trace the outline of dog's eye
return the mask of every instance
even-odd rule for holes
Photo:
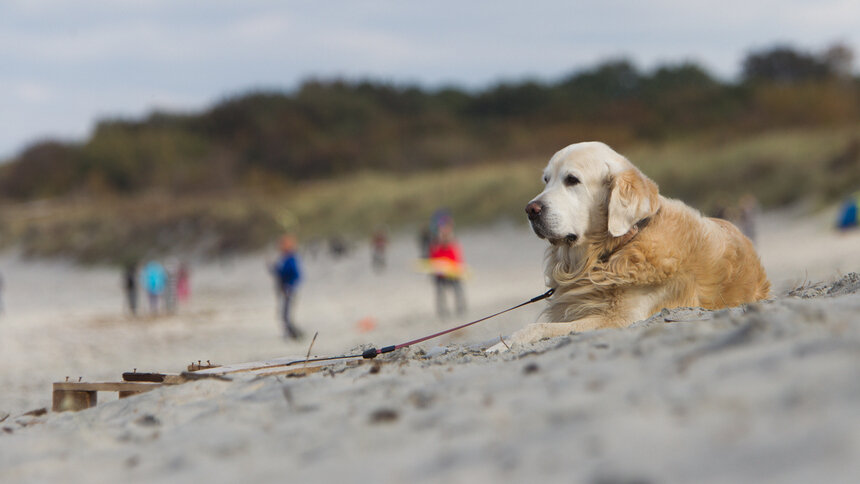
[[[564,182],[566,186],[572,186],[576,185],[580,183],[580,181],[576,176],[568,174],[565,178]]]
[[[545,184],[549,182],[549,176],[547,175],[543,177],[543,180]]]

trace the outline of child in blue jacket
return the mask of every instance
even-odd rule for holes
[[[283,236],[280,246],[281,252],[281,258],[273,265],[271,269],[276,279],[278,291],[282,305],[281,312],[285,338],[299,339],[303,333],[293,324],[291,313],[291,307],[295,294],[296,289],[301,280],[301,274],[296,250],[297,246],[296,239],[291,236]]]

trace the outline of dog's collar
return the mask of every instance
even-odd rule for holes
[[[653,217],[657,215],[660,210],[659,210],[653,215],[640,220],[632,226],[628,232],[618,238],[619,240],[613,249],[605,252],[599,259],[600,261],[605,263],[613,254],[632,241],[642,230],[644,230],[651,221]]]

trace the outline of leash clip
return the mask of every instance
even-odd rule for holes
[[[530,300],[529,303],[531,303],[539,301],[551,297],[554,293],[556,289],[555,288],[551,288],[546,292],[541,295],[535,297]]]

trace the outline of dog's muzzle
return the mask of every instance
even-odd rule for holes
[[[546,228],[543,225],[542,220],[542,216],[545,212],[545,207],[541,201],[532,201],[526,206],[525,210],[533,230],[538,237],[543,239],[547,238]]]

